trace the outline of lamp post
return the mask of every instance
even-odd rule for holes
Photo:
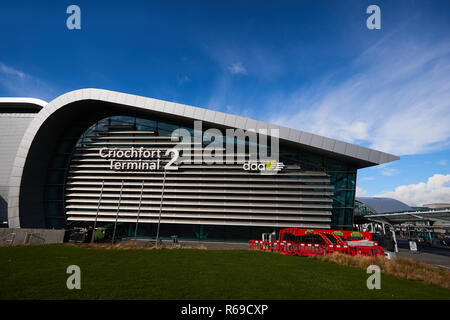
[[[160,224],[161,218],[162,208],[164,193],[165,184],[166,176],[166,169],[164,169],[164,173],[162,189],[160,205],[159,213],[159,217],[157,230],[156,243],[156,248],[158,248],[159,236]]]
[[[117,209],[115,222],[114,227],[113,235],[112,240],[112,244],[114,244],[115,237],[117,224],[118,220],[119,213],[120,209],[120,205],[122,194],[124,182],[124,180],[122,180],[122,182],[120,192],[118,203],[118,205]]]
[[[104,185],[104,179],[102,182],[101,192],[100,193],[99,200],[97,208],[96,216],[95,219],[94,226],[90,242],[93,243],[94,241],[96,225],[97,225],[98,216],[100,208],[101,200],[102,200],[102,196]]]
[[[140,200],[138,210],[136,225],[135,230],[135,235],[134,240],[136,243],[137,237],[137,233],[139,220],[141,208],[142,199],[143,195],[144,184],[144,180],[143,179],[142,184],[140,198]]]

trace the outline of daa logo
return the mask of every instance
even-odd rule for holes
[[[258,171],[262,173],[260,174],[275,174],[284,168],[284,164],[275,160],[271,160],[267,161],[250,161],[243,164],[243,169],[246,171]]]

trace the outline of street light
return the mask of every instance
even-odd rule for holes
[[[157,230],[156,243],[156,248],[158,248],[159,238],[160,223],[161,219],[162,208],[164,193],[165,186],[166,174],[166,169],[164,169],[164,173],[162,189],[160,205],[159,212],[159,217]]]

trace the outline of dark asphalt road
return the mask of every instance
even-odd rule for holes
[[[409,245],[408,241],[404,240],[398,240],[398,245],[399,251],[398,255],[401,257],[406,257],[410,258],[430,264],[443,267],[450,269],[450,248],[433,247],[421,244],[417,244],[418,253],[411,253],[409,249]]]

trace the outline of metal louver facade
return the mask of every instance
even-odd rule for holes
[[[103,121],[91,128],[78,142],[72,154],[66,178],[64,203],[67,221],[87,221],[136,223],[139,214],[139,223],[157,223],[161,209],[161,223],[166,224],[220,225],[237,226],[283,227],[330,228],[331,221],[334,187],[330,182],[329,176],[323,171],[302,170],[301,165],[289,164],[280,172],[274,175],[262,175],[258,172],[244,171],[242,163],[228,164],[180,163],[175,171],[167,170],[164,182],[164,170],[115,170],[111,168],[110,159],[99,157],[99,151],[103,148],[125,151],[129,147],[166,151],[181,142],[172,140],[170,135],[146,128],[139,129],[131,122],[122,126]],[[202,149],[204,145],[189,141],[192,149]]]
[[[144,236],[156,235],[155,225],[161,213],[162,232],[168,237],[172,234],[185,235],[190,239],[243,240],[259,237],[262,232],[272,232],[284,227],[299,227],[352,229],[357,169],[395,161],[400,158],[390,154],[306,132],[239,116],[171,102],[106,90],[89,88],[69,92],[44,105],[28,126],[19,145],[11,168],[7,204],[8,226],[14,228],[64,228],[92,226],[97,220],[104,229],[119,223],[125,237],[133,233],[139,214],[139,228]],[[268,132],[267,136],[279,138],[279,160],[285,167],[275,175],[263,175],[258,172],[243,170],[242,163],[228,164],[180,163],[177,171],[167,171],[164,180],[164,170],[122,170],[108,162],[112,157],[104,158],[98,153],[101,148],[124,150],[128,148],[169,149],[177,142],[170,139],[171,133],[178,128],[198,132],[192,124],[201,121],[205,129],[232,130]],[[210,146],[202,140],[191,145],[196,150],[205,150]],[[235,151],[240,155],[254,152],[247,144],[245,150]],[[274,128],[279,134],[271,134]]]

